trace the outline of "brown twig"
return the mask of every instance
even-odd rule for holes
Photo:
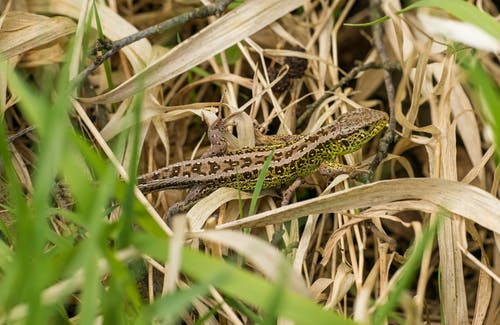
[[[13,134],[8,137],[8,142],[11,143],[17,139],[18,138],[34,130],[36,128],[33,126],[29,126],[17,132],[18,133]]]
[[[157,33],[161,33],[171,28],[185,23],[190,20],[198,18],[204,18],[222,13],[233,0],[220,0],[215,2],[211,5],[194,9],[193,11],[182,14],[150,27],[121,39],[113,42],[102,40],[97,40],[95,48],[92,52],[96,55],[94,62],[79,74],[73,81],[73,83],[78,84],[90,75],[94,71],[105,61],[124,47],[144,38],[145,38]],[[97,55],[100,51],[106,51],[101,55]]]
[[[395,115],[395,90],[390,72],[388,69],[384,69],[384,80],[389,108],[390,116],[389,123],[389,127],[380,141],[379,149],[370,165],[368,177],[372,181],[375,170],[380,163],[387,155],[389,147],[392,143],[394,141],[396,124]],[[372,28],[374,44],[383,65],[390,62],[388,54],[383,41],[383,28],[382,24],[374,24]],[[380,8],[380,0],[370,0],[371,9],[371,20],[378,20],[382,15]]]
[[[373,69],[378,69],[391,70],[400,69],[399,65],[389,62],[380,64],[375,62],[371,62],[363,64],[359,63],[357,66],[352,69],[336,84],[330,89],[326,93],[313,103],[306,106],[306,110],[297,120],[297,126],[301,125],[312,113],[315,109],[322,105],[324,101],[328,99],[334,92],[337,89],[344,86],[355,78],[360,72]]]

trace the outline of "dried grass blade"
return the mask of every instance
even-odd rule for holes
[[[167,81],[184,72],[233,45],[237,42],[255,33],[271,23],[295,9],[305,2],[304,0],[296,0],[284,1],[278,0],[258,1],[247,1],[242,5],[219,19],[192,37],[186,40],[148,66],[147,68],[125,82],[115,89],[99,96],[81,99],[85,102],[98,103],[110,103],[120,101],[131,96],[139,90],[136,80],[141,80],[141,87],[148,88],[155,86]]]
[[[283,222],[307,215],[348,209],[369,207],[395,201],[416,199],[429,201],[495,232],[500,234],[500,200],[489,193],[476,187],[454,181],[428,178],[410,178],[406,179],[387,180],[357,187],[286,206],[222,225],[218,226],[217,229],[226,229],[246,227],[255,227]]]

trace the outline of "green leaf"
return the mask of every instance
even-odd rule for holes
[[[466,81],[472,91],[470,91],[472,98],[481,109],[483,115],[493,131],[494,137],[494,141],[496,145],[497,160],[500,161],[500,152],[499,148],[500,142],[500,111],[498,108],[498,103],[500,103],[500,89],[497,84],[484,68],[476,55],[465,52],[458,59],[460,65],[467,75]]]
[[[401,12],[405,12],[422,7],[433,7],[440,8],[451,14],[462,21],[470,23],[482,29],[489,34],[499,40],[500,40],[500,23],[495,20],[495,18],[482,11],[477,7],[468,2],[459,0],[420,0],[403,9]]]
[[[442,9],[459,19],[474,25],[482,29],[487,33],[500,41],[500,23],[496,21],[494,17],[480,10],[475,6],[468,2],[459,0],[420,0],[397,12],[401,14],[422,7],[433,7]],[[371,26],[378,23],[381,23],[390,19],[387,15],[374,21],[361,24],[344,24],[345,26],[362,27]]]
[[[352,325],[356,323],[331,311],[325,310],[311,300],[285,288],[281,290],[278,285],[272,283],[248,271],[239,268],[224,261],[187,248],[184,248],[182,256],[182,272],[192,279],[202,283],[210,283],[223,293],[238,299],[259,309],[268,310],[271,305],[276,298],[276,292],[281,291],[278,314],[283,317],[298,324],[327,324]],[[137,234],[134,238],[134,243],[143,253],[161,260],[167,260],[168,241],[144,235]]]
[[[375,312],[373,324],[379,324],[386,323],[390,314],[394,311],[398,304],[403,293],[410,288],[418,272],[423,255],[425,250],[435,237],[442,215],[438,214],[438,218],[431,224],[428,227],[423,233],[419,241],[414,244],[412,251],[406,263],[402,266],[402,270],[399,279],[389,295],[386,303],[378,307]]]
[[[254,191],[253,190],[252,198],[249,210],[249,216],[253,215],[255,213],[256,205],[257,201],[262,189],[266,175],[267,172],[272,161],[272,157],[274,156],[274,149],[275,151],[274,147],[271,152],[264,162],[262,169],[259,174]]]
[[[241,53],[237,45],[233,45],[224,51],[225,57],[226,55],[226,60],[229,65],[235,64],[241,57]],[[222,64],[221,55],[220,54],[216,55],[217,64]]]
[[[143,309],[136,320],[135,324],[152,324],[156,323],[171,324],[180,324],[179,320],[182,314],[186,313],[191,306],[193,301],[197,297],[202,296],[207,294],[209,290],[210,282],[192,285],[187,289],[179,290],[157,300],[152,304]]]

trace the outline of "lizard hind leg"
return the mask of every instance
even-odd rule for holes
[[[179,213],[185,212],[193,206],[202,198],[206,196],[215,190],[212,186],[205,184],[198,184],[200,185],[195,185],[189,189],[187,194],[184,200],[177,202],[168,209],[163,219],[168,222],[170,218]],[[208,132],[208,139],[212,147],[200,157],[204,158],[218,156],[226,154],[228,145],[224,137],[225,127],[226,126],[225,119],[219,116],[209,127]]]
[[[283,193],[282,197],[281,206],[283,206],[288,205],[294,192],[298,189],[299,186],[303,184],[304,180],[302,177],[298,177],[288,188],[287,187]]]
[[[292,196],[298,188],[298,187],[304,183],[304,178],[300,177],[299,177],[283,191],[282,196],[281,207],[288,205],[290,201]],[[274,226],[275,230],[271,240],[271,244],[275,246],[278,246],[283,237],[285,230],[282,224],[277,224]]]
[[[356,176],[365,174],[369,171],[364,170],[351,166],[343,164],[333,161],[325,161],[320,164],[319,169],[320,174],[327,176],[331,176],[334,177],[343,174],[347,174],[352,177],[356,177]]]
[[[164,217],[164,220],[167,221],[176,214],[184,212],[188,210],[193,206],[202,198],[206,196],[215,190],[214,188],[209,185],[206,185],[196,185],[190,188],[184,200],[178,202],[171,206],[168,210]]]

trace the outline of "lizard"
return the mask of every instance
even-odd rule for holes
[[[178,162],[152,172],[144,174],[138,177],[137,182],[138,187],[144,194],[169,189],[191,188],[184,200],[175,204],[168,210],[165,219],[169,218],[177,213],[185,211],[194,205],[198,200],[223,186],[249,191],[254,189],[261,170],[267,157],[272,154],[272,159],[264,178],[263,189],[268,189],[291,183],[298,179],[309,175],[317,171],[335,173],[346,171],[352,171],[353,167],[348,166],[335,162],[335,158],[356,151],[381,131],[386,125],[388,121],[388,115],[384,112],[367,108],[359,108],[341,115],[331,123],[308,135],[295,135],[282,137],[283,141],[279,141],[279,135],[276,143],[226,152],[227,144],[223,142],[221,132],[221,123],[213,128],[209,129],[209,139],[213,149],[200,158]]]

